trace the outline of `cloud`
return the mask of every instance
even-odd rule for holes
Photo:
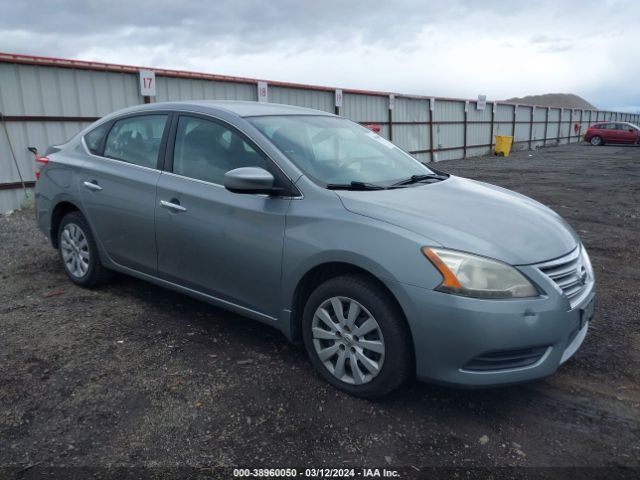
[[[120,39],[124,32],[135,32],[137,39],[150,41],[165,40],[201,40],[192,47],[207,42],[224,42],[232,50],[238,47],[241,51],[256,50],[261,46],[284,43],[293,39],[331,39],[343,41],[359,40],[368,44],[392,38],[401,43],[416,34],[424,25],[438,20],[441,14],[414,2],[403,0],[379,4],[362,1],[345,2],[333,0],[318,2],[308,2],[293,0],[266,2],[259,0],[219,0],[214,2],[197,0],[171,1],[161,0],[111,1],[107,3],[82,0],[63,0],[56,2],[14,2],[8,5],[0,21],[0,27],[7,29],[28,29],[87,39],[99,32],[115,32]],[[406,15],[409,9],[413,15]]]
[[[554,53],[565,52],[573,49],[574,47],[573,45],[565,43],[560,43],[558,44],[553,44],[545,46],[537,50],[540,52],[545,53]]]
[[[640,97],[634,81],[640,74],[639,30],[636,25],[640,12],[640,2],[629,0],[579,0],[515,2],[508,0],[469,0],[429,1],[420,0],[364,1],[234,0],[171,0],[114,0],[109,2],[90,0],[60,0],[56,2],[38,1],[5,3],[0,20],[0,51],[114,62],[347,87],[431,95],[472,97],[481,92],[498,99],[554,91],[572,91],[599,105],[639,105]]]

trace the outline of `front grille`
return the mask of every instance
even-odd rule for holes
[[[585,290],[587,283],[588,275],[581,252],[581,248],[579,247],[564,257],[537,265],[538,269],[547,276],[558,286],[568,299],[572,308],[581,300],[581,295]]]
[[[466,364],[462,369],[469,371],[496,371],[520,368],[526,367],[534,364],[539,361],[545,353],[548,347],[537,347],[515,350],[489,352],[476,357]]]

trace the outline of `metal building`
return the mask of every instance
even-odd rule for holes
[[[25,189],[33,188],[35,167],[32,154],[26,149],[31,145],[43,150],[48,146],[64,142],[83,128],[104,115],[125,107],[150,101],[212,99],[258,100],[259,80],[163,69],[152,69],[156,82],[156,96],[151,100],[140,95],[140,67],[0,53],[0,206],[0,213],[18,208],[25,200]],[[382,135],[424,162],[463,158],[488,154],[492,151],[495,135],[513,135],[515,149],[530,148],[578,141],[590,123],[601,120],[640,121],[640,115],[589,110],[573,110],[554,107],[509,104],[490,102],[481,110],[476,100],[442,98],[334,88],[276,82],[260,82],[269,102],[292,104],[336,113],[363,124],[377,124]]]

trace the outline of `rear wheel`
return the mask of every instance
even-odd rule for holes
[[[303,315],[303,333],[306,350],[315,368],[324,379],[335,387],[353,395],[366,398],[380,397],[396,388],[406,380],[411,372],[412,353],[411,340],[402,313],[386,291],[365,276],[351,275],[333,278],[320,285],[309,297]]]
[[[604,143],[601,137],[599,136],[593,136],[590,141],[591,145],[596,146],[604,145]]]
[[[105,282],[112,276],[112,272],[102,265],[94,239],[88,224],[80,212],[75,211],[67,214],[63,217],[58,229],[58,245],[60,257],[65,271],[69,278],[78,285],[85,287],[93,287]]]

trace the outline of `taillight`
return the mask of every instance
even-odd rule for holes
[[[40,156],[36,156],[35,160],[37,164],[40,164],[37,168],[35,175],[36,180],[40,178],[41,172],[41,170],[44,166],[46,164],[50,161],[48,157]]]

